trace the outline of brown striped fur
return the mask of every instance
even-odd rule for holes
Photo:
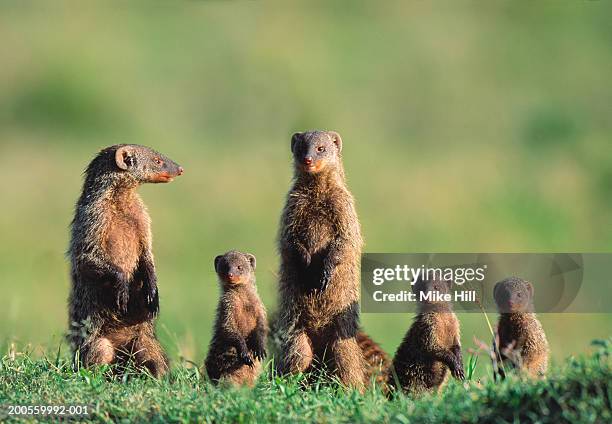
[[[362,242],[360,227],[352,196],[346,186],[341,157],[342,141],[338,133],[327,131],[312,131],[293,135],[291,145],[295,168],[294,182],[288,196],[281,220],[279,239],[281,262],[279,280],[279,331],[281,338],[281,351],[278,366],[280,374],[308,371],[323,363],[345,386],[364,388],[365,361],[355,338],[358,330],[359,306],[359,267]]]
[[[205,363],[207,375],[214,383],[227,382],[231,384],[253,386],[262,369],[262,362],[267,353],[265,349],[268,330],[266,314],[266,310],[257,293],[255,282],[255,274],[256,260],[252,254],[234,251],[215,257],[215,269],[219,277],[221,289],[221,295],[218,306],[213,336]]]
[[[494,296],[500,315],[497,327],[497,336],[499,343],[494,349],[498,355],[497,359],[503,361],[503,366],[497,370],[501,377],[505,377],[505,370],[514,367],[518,368],[523,372],[532,377],[543,376],[547,372],[550,351],[545,333],[541,324],[533,311],[533,287],[530,282],[515,277],[511,277],[496,284],[494,291]],[[498,345],[500,349],[495,349]]]
[[[366,365],[366,370],[364,376],[364,382],[367,386],[373,381],[377,384],[385,384],[386,382],[388,371],[392,363],[392,361],[388,354],[383,350],[381,346],[377,343],[364,331],[360,329],[356,335],[356,341],[363,354]],[[270,318],[270,332],[269,343],[271,347],[272,353],[275,357],[279,357],[281,342],[281,335],[278,330],[278,317],[276,313],[273,313]]]
[[[156,377],[167,371],[167,359],[155,336],[154,319],[159,310],[157,280],[152,249],[150,218],[136,190],[141,184],[152,182],[168,182],[182,173],[182,169],[169,159],[147,147],[135,145],[115,145],[102,150],[92,161],[85,172],[85,180],[82,193],[77,203],[71,230],[71,241],[68,253],[71,261],[71,291],[69,301],[69,338],[75,357],[84,366],[115,363],[125,364],[128,358],[134,359],[137,365],[146,367]]]
[[[450,304],[445,302],[418,302],[419,309],[413,323],[396,352],[388,379],[389,386],[397,390],[398,386],[404,391],[415,394],[440,389],[447,379],[450,371],[455,378],[463,379],[464,375],[460,341],[460,327],[456,316],[452,310]],[[418,297],[420,292],[437,291],[444,293],[450,293],[450,283],[445,281],[427,281],[419,280],[412,288]]]
[[[361,330],[356,333],[356,341],[362,352],[366,363],[365,382],[368,384],[373,381],[378,384],[382,384],[386,382],[388,371],[391,365],[391,359],[385,351],[370,337],[363,331]]]

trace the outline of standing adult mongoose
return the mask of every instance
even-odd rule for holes
[[[406,392],[417,394],[438,389],[443,385],[448,377],[449,369],[453,377],[463,380],[464,376],[463,365],[460,342],[460,328],[458,320],[451,307],[449,302],[425,299],[425,294],[429,292],[450,293],[450,282],[441,280],[426,280],[420,279],[413,286],[413,292],[417,295],[418,309],[417,314],[411,327],[406,334],[395,355],[388,381],[390,387],[398,389],[397,384]]]
[[[238,385],[244,385],[253,386],[262,369],[262,360],[266,355],[267,321],[265,308],[258,295],[255,283],[256,258],[252,254],[235,251],[230,251],[225,254],[216,257],[214,263],[215,269],[218,275],[222,293],[218,305],[213,337],[205,363],[207,375],[214,382],[225,381]]]
[[[138,366],[144,366],[156,377],[167,371],[168,363],[154,332],[154,319],[159,310],[158,289],[152,249],[150,219],[145,207],[136,190],[142,183],[165,183],[182,174],[184,170],[171,160],[147,147],[136,145],[116,145],[104,149],[94,158],[85,171],[85,180],[71,227],[71,240],[69,250],[72,286],[69,301],[69,337],[76,359],[85,366],[115,363],[124,364],[131,357]]]
[[[494,288],[494,298],[500,314],[497,329],[499,344],[495,343],[493,349],[497,355],[497,359],[504,363],[497,369],[494,363],[494,371],[499,372],[500,376],[504,379],[506,367],[516,367],[525,372],[530,376],[542,376],[547,372],[549,355],[549,346],[542,326],[533,311],[533,287],[531,283],[516,277],[511,277],[497,283]]]
[[[279,248],[281,259],[279,282],[279,331],[281,335],[281,353],[277,370],[282,374],[308,371],[313,364],[326,365],[344,385],[361,389],[364,385],[365,364],[362,352],[355,339],[358,330],[360,277],[359,267],[362,242],[359,223],[352,196],[346,186],[341,156],[342,142],[340,135],[332,131],[310,131],[292,135],[291,146],[295,168],[293,185],[289,192],[281,220],[279,236]]]

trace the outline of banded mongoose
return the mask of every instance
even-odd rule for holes
[[[282,374],[311,371],[313,365],[325,365],[344,385],[360,389],[364,388],[365,366],[363,354],[355,338],[358,330],[360,281],[359,267],[362,242],[360,227],[352,196],[346,185],[341,155],[342,139],[338,133],[331,131],[311,131],[294,134],[290,142],[294,161],[294,183],[288,194],[280,225],[279,248],[281,259],[279,278],[279,331],[281,335],[281,353],[277,370]]]
[[[152,249],[150,218],[136,189],[143,183],[167,183],[183,173],[183,169],[173,161],[148,147],[124,144],[105,148],[92,160],[86,170],[82,193],[76,205],[75,215],[71,225],[71,240],[68,254],[71,262],[71,291],[69,299],[69,337],[76,360],[85,366],[116,363],[125,364],[130,357],[137,366],[145,366],[156,378],[164,374],[168,367],[168,361],[155,335],[154,320],[159,311],[159,293]]]
[[[458,319],[452,310],[450,302],[426,299],[421,296],[429,292],[450,293],[451,282],[442,280],[429,280],[419,279],[411,288],[417,297],[418,310],[412,325],[406,334],[395,355],[388,382],[390,387],[398,389],[397,384],[406,392],[416,394],[441,388],[448,378],[449,370],[452,376],[460,380],[464,380],[464,374],[460,340],[460,328]]]
[[[502,364],[494,364],[494,371],[498,372],[501,378],[505,378],[505,372],[509,367],[518,368],[530,376],[543,376],[548,369],[549,351],[548,341],[542,326],[534,313],[533,302],[533,287],[531,283],[516,277],[511,277],[497,283],[494,288],[494,298],[500,314],[497,329],[499,344],[495,343],[493,349],[497,356],[497,360],[501,359]]]
[[[253,254],[231,251],[215,258],[214,265],[219,278],[221,296],[218,305],[213,337],[205,363],[207,375],[215,383],[222,381],[237,385],[253,386],[262,369],[262,362],[266,354],[266,343],[268,328],[265,308],[258,295],[255,283],[256,258]]]

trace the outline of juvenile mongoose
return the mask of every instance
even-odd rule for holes
[[[463,380],[464,376],[463,365],[460,342],[460,326],[449,302],[425,299],[421,296],[429,292],[450,293],[450,282],[439,280],[426,280],[420,279],[413,286],[413,291],[417,296],[418,307],[417,314],[411,327],[406,334],[395,355],[388,382],[390,387],[397,389],[397,382],[404,391],[415,394],[438,389],[443,385],[448,377],[449,369],[453,377]]]
[[[258,295],[255,283],[256,258],[251,254],[234,251],[215,257],[214,266],[219,278],[221,289],[221,297],[218,305],[213,337],[205,363],[207,374],[213,382],[225,381],[238,385],[253,386],[262,369],[262,360],[266,355],[267,321],[265,308]]]
[[[75,357],[84,366],[115,363],[123,364],[131,357],[138,366],[144,366],[156,377],[167,371],[168,363],[154,332],[154,319],[159,310],[158,288],[153,256],[149,215],[136,190],[142,183],[165,183],[182,174],[184,170],[173,161],[147,147],[135,145],[116,145],[103,149],[86,168],[83,190],[77,204],[71,227],[71,240],[68,254],[70,258],[72,287],[69,299],[69,337]]]
[[[497,370],[503,379],[506,371],[509,367],[516,367],[532,376],[541,376],[545,374],[548,368],[549,348],[545,334],[541,324],[533,311],[533,287],[531,283],[516,277],[510,277],[496,284],[494,288],[494,298],[500,314],[497,329],[499,345],[494,342],[494,351],[499,355],[497,359],[503,361],[503,365]]]
[[[311,369],[312,365],[325,365],[345,385],[361,389],[364,385],[365,364],[362,352],[355,339],[358,330],[360,277],[359,267],[362,242],[359,223],[352,196],[346,186],[341,156],[342,142],[340,135],[332,131],[310,131],[292,135],[291,146],[295,168],[293,185],[289,192],[281,220],[279,236],[279,248],[281,259],[279,278],[279,331],[281,335],[281,352],[278,369],[281,374],[304,372]]]

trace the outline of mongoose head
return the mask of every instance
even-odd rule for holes
[[[165,156],[147,147],[138,145],[120,145],[116,147],[114,157],[118,172],[124,172],[128,173],[140,183],[164,183],[171,182],[174,178],[183,174],[183,168],[176,163]]]
[[[128,183],[137,185],[145,183],[168,183],[175,177],[183,174],[183,168],[165,156],[145,146],[129,144],[109,146],[99,152],[86,169],[87,180],[112,177],[114,179],[126,180]]]
[[[531,283],[518,277],[511,277],[497,283],[494,288],[494,298],[500,313],[505,313],[528,312],[532,310],[533,292],[533,287]]]
[[[333,131],[310,131],[306,132],[300,132],[293,134],[291,141],[291,149],[293,156],[295,165],[298,172],[309,174],[317,174],[328,168],[333,167],[340,161],[340,154],[342,147],[342,140],[339,134]]]
[[[219,277],[221,283],[224,287],[229,286],[236,286],[249,283],[249,282],[253,281],[253,276],[256,266],[256,260],[255,256],[249,253],[244,253],[237,251],[230,251],[222,255],[217,256],[214,261],[215,270]]]
[[[452,281],[433,279],[427,279],[419,278],[416,283],[412,287],[412,291],[416,294],[418,305],[423,306],[445,305],[449,302],[444,302],[437,296],[433,296],[430,298],[422,299],[421,292],[437,292],[441,295],[445,295],[450,293]]]

